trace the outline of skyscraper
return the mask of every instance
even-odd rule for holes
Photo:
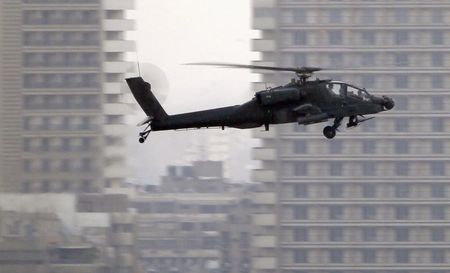
[[[373,94],[384,94],[394,97],[396,108],[354,129],[338,133],[336,140],[327,140],[320,134],[324,124],[301,126],[294,124],[275,127],[268,132],[255,131],[255,136],[262,139],[262,147],[254,149],[254,158],[261,160],[262,169],[254,171],[254,179],[264,183],[265,191],[254,195],[253,199],[259,206],[259,212],[252,217],[255,227],[252,267],[255,272],[324,273],[447,272],[450,262],[450,229],[448,225],[450,208],[448,202],[450,182],[449,138],[450,134],[448,75],[450,71],[450,56],[446,46],[450,37],[449,24],[450,3],[446,1],[324,1],[286,1],[254,0],[254,28],[261,30],[262,37],[253,41],[254,50],[261,52],[261,64],[281,66],[320,66],[334,69],[316,76],[351,82],[366,88]],[[261,80],[276,85],[290,80],[287,75],[266,72]],[[254,89],[263,89],[264,84],[256,83]]]
[[[129,66],[124,60],[124,53],[134,50],[134,42],[125,40],[125,32],[134,29],[134,21],[127,19],[126,10],[134,9],[133,1],[103,0],[2,0],[0,4],[0,126],[0,149],[1,153],[0,170],[0,190],[14,192],[100,192],[103,188],[120,184],[127,175],[125,160],[124,128],[123,119],[128,110],[126,105],[121,103],[121,83]]]

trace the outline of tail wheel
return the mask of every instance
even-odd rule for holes
[[[335,137],[336,135],[336,129],[335,129],[331,126],[327,126],[323,129],[323,133],[326,138],[331,139]]]

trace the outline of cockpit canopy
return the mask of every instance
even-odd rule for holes
[[[337,96],[346,97],[352,97],[362,99],[367,101],[370,100],[371,95],[364,89],[362,88],[357,87],[353,85],[342,82],[336,81],[332,81],[327,84],[327,89]]]

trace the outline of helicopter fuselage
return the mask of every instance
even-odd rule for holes
[[[394,107],[394,101],[387,97],[379,97],[371,95],[365,90],[343,82],[327,80],[322,80],[299,82],[292,82],[286,85],[257,92],[251,100],[239,105],[173,115],[167,115],[152,94],[150,85],[140,78],[126,79],[136,99],[148,116],[146,120],[149,130],[142,132],[147,135],[151,131],[157,131],[198,128],[221,127],[221,128],[230,127],[243,129],[264,126],[268,130],[270,124],[291,123],[295,122],[303,125],[327,121],[332,118],[336,119],[334,125],[326,127],[332,133],[326,134],[324,129],[324,135],[329,138],[333,138],[344,117],[349,117],[348,127],[359,125],[358,116],[373,114],[388,110]],[[153,112],[153,108],[159,110]]]

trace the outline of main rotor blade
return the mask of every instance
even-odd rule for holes
[[[273,67],[269,66],[249,65],[236,64],[226,63],[222,63],[207,62],[203,63],[189,63],[185,65],[196,65],[211,66],[224,67],[233,68],[254,69],[264,70],[281,71],[289,71],[294,72],[300,74],[311,73],[319,71],[323,70],[321,69],[323,68],[315,67]]]

